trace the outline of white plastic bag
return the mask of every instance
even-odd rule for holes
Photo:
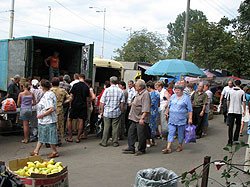
[[[217,112],[220,113],[221,109],[221,104],[219,104],[219,106],[217,108]]]

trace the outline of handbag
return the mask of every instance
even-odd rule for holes
[[[189,143],[191,142],[196,143],[196,126],[191,124],[188,124],[185,128],[185,144]]]

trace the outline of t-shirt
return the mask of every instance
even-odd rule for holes
[[[233,89],[229,91],[228,96],[229,106],[228,113],[241,114],[242,114],[242,109],[241,105],[242,101],[246,101],[245,94],[245,92],[241,89],[237,87],[234,87]]]
[[[79,82],[75,84],[74,85],[70,91],[70,94],[73,94],[72,107],[81,108],[87,107],[87,97],[91,96],[90,95],[89,88],[84,82]]]
[[[233,86],[231,89],[229,86],[225,86],[227,87],[224,87],[223,91],[220,93],[223,94],[225,99],[228,97],[229,91],[233,89]]]
[[[162,88],[161,92],[158,91],[158,92],[160,95],[160,104],[159,111],[161,111],[165,110],[165,106],[167,102],[167,98],[166,100],[165,95],[166,89]]]
[[[51,57],[48,57],[49,62],[50,60],[50,66],[54,68],[57,68],[58,70],[59,66],[59,58],[57,57],[50,56]]]
[[[205,113],[209,113],[210,109],[210,105],[212,101],[212,99],[213,93],[209,90],[208,89],[205,93],[207,94],[208,98],[208,104],[206,106]]]
[[[17,84],[18,83],[16,83],[13,81],[11,81],[8,87],[7,92],[9,94],[9,98],[13,98],[15,102],[17,102],[18,96],[20,92],[19,88]]]
[[[246,99],[246,106],[248,106],[248,102],[250,101],[250,94],[246,93],[245,95]]]

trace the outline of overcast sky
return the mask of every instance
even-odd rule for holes
[[[100,56],[101,52],[103,21],[103,13],[97,13],[96,10],[106,8],[106,30],[105,35],[104,58],[112,58],[114,49],[118,48],[129,38],[129,28],[132,28],[132,31],[140,30],[145,28],[151,31],[156,31],[163,34],[167,34],[167,24],[175,21],[177,15],[185,11],[187,0],[15,0],[15,10],[14,37],[35,35],[40,36],[48,36],[49,11],[48,5],[51,7],[51,27],[50,37],[81,42],[88,44],[94,42],[95,46],[95,56]],[[237,10],[242,0],[191,0],[191,8],[203,11],[209,21],[219,21],[221,17],[225,16],[231,18],[238,16]],[[8,38],[9,24],[9,12],[11,4],[11,0],[0,0],[0,39],[4,39]],[[90,6],[99,8],[90,10]]]

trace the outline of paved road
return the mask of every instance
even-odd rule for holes
[[[223,149],[227,141],[227,127],[223,122],[222,116],[215,116],[214,119],[209,121],[210,124],[207,136],[201,139],[195,144],[190,144],[184,145],[184,149],[181,153],[174,152],[167,155],[162,154],[161,150],[166,146],[166,142],[159,140],[157,141],[158,145],[149,149],[145,155],[137,157],[133,155],[125,155],[121,153],[121,150],[127,146],[126,139],[120,142],[121,146],[116,148],[111,146],[106,148],[98,146],[100,140],[93,137],[83,141],[79,144],[73,143],[64,143],[62,147],[58,149],[61,156],[55,160],[62,161],[64,165],[68,165],[69,173],[70,186],[77,187],[95,187],[99,186],[106,187],[127,187],[132,186],[135,182],[135,177],[138,170],[148,168],[163,167],[173,171],[179,175],[184,172],[190,170],[199,165],[203,162],[203,158],[208,155],[212,157],[212,160],[221,159],[227,154]],[[0,160],[8,161],[14,159],[27,157],[29,151],[33,151],[36,144],[35,143],[25,144],[20,143],[22,136],[0,136]],[[242,163],[244,162],[245,149],[241,149],[235,156],[235,162]],[[212,165],[210,171],[210,176],[219,180],[219,172]],[[50,149],[43,148],[40,153],[45,158],[50,153]],[[212,183],[210,181],[208,186],[219,186],[218,184]],[[247,136],[245,135],[240,139],[246,142]],[[177,142],[173,146],[173,151],[178,147]],[[241,178],[246,179],[250,176],[241,175]],[[246,130],[243,132],[246,134]]]

